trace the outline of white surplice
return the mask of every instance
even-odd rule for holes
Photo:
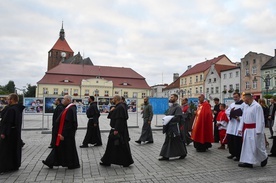
[[[242,131],[244,124],[251,124],[255,123],[256,124],[256,128],[247,128],[243,133],[243,141],[241,154],[240,158],[240,162],[244,163],[255,164],[259,164],[267,158],[265,143],[264,129],[265,125],[263,110],[261,106],[254,100],[250,106],[249,105],[245,105],[243,112],[243,113],[238,130]]]
[[[235,104],[235,102],[231,104],[230,104],[226,111],[225,112],[227,116],[229,119],[228,126],[227,124],[227,129],[226,133],[231,135],[238,136],[242,136],[238,134],[238,129],[240,122],[234,118],[230,119],[230,113],[233,108],[237,109],[241,108],[243,111],[243,109],[245,105],[245,103],[239,104]]]

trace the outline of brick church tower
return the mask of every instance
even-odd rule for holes
[[[74,55],[74,51],[71,49],[69,45],[65,39],[65,33],[63,28],[63,24],[62,22],[62,27],[59,34],[59,38],[51,49],[48,53],[48,64],[47,71],[57,66],[60,62],[65,60],[73,56]]]

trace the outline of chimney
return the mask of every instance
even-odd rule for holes
[[[179,77],[179,73],[174,73],[173,76],[173,81],[176,81]]]
[[[187,70],[191,69],[191,67],[193,66],[189,65],[187,66]]]

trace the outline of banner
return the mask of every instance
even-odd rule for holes
[[[43,112],[43,98],[30,98],[26,97],[28,98],[24,98],[23,104],[25,107],[25,113],[36,114],[42,114]]]

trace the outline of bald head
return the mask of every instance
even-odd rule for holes
[[[119,95],[115,95],[113,98],[113,102],[116,104],[120,103],[122,99]]]
[[[67,105],[71,103],[72,101],[72,97],[70,95],[66,95],[64,96],[63,105],[67,106],[65,105]]]
[[[200,94],[198,98],[200,103],[203,103],[205,98],[206,97],[202,94]]]

